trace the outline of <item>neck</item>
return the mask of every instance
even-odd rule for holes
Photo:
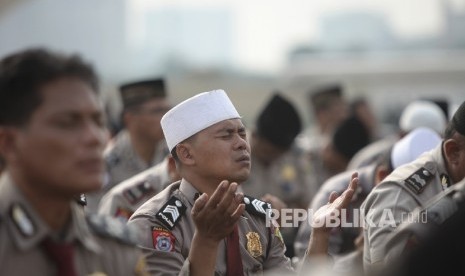
[[[222,180],[213,179],[206,179],[193,174],[186,174],[183,178],[189,182],[195,189],[202,193],[205,193],[210,197],[214,192]]]
[[[131,135],[131,143],[136,153],[147,165],[151,165],[151,163],[155,154],[159,141],[154,141],[151,139],[146,139],[143,137],[139,137],[135,135]]]
[[[36,181],[31,181],[22,175],[17,173],[12,172],[11,175],[13,181],[21,191],[27,200],[45,223],[54,231],[59,231],[65,227],[71,216],[71,206],[70,204],[72,197],[63,196],[49,189],[45,189],[41,184]]]

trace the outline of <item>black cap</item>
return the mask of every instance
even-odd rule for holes
[[[256,125],[258,134],[280,148],[288,148],[293,144],[295,137],[301,132],[301,121],[298,112],[290,102],[278,94],[275,93],[260,114],[257,120]]]
[[[322,86],[310,91],[309,94],[309,98],[314,109],[323,109],[328,107],[333,99],[336,98],[341,98],[343,95],[342,90],[343,90],[341,85],[337,84],[331,84],[323,86]]]
[[[123,108],[126,108],[138,105],[150,99],[155,98],[165,98],[166,96],[165,84],[163,79],[153,79],[151,80],[145,80],[124,84],[120,86],[120,91],[122,99]]]
[[[335,131],[333,135],[333,145],[336,150],[349,160],[361,149],[366,146],[369,142],[369,133],[365,126],[357,117],[351,116],[340,124]]]
[[[457,132],[465,136],[465,101],[464,101],[457,110],[454,114],[454,115],[451,121],[452,121],[452,123]]]

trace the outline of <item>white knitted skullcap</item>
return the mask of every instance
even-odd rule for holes
[[[411,103],[406,107],[402,113],[399,123],[401,130],[408,132],[413,130],[419,127],[426,127],[431,129],[442,135],[447,123],[447,119],[444,113],[439,106],[432,102],[426,101],[416,101]]]
[[[224,90],[215,90],[213,91],[200,93],[182,102],[174,107],[163,116],[161,120],[161,124],[170,153],[176,145],[195,134],[219,122],[229,119],[240,118],[239,114],[227,95]]]
[[[391,153],[391,160],[393,168],[395,169],[402,165],[409,163],[413,161],[419,157],[423,153],[431,150],[438,146],[442,141],[440,136],[434,131],[428,128],[421,127],[414,130],[397,142],[394,146]]]

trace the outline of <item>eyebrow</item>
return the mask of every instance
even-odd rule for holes
[[[245,128],[246,127],[242,126],[237,128],[235,127],[226,127],[222,128],[217,131],[216,130],[216,134],[219,134],[223,132],[227,132],[229,134],[236,132],[236,128],[237,130],[237,132],[245,132]]]

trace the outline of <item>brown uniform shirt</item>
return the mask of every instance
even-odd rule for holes
[[[369,195],[361,207],[363,212],[365,222],[364,229],[364,265],[366,269],[376,269],[386,261],[385,256],[391,253],[386,251],[386,245],[392,232],[404,221],[408,220],[415,208],[420,207],[425,207],[425,203],[435,196],[442,193],[450,184],[441,150],[442,144],[431,151],[424,154],[414,161],[398,168],[387,177],[377,186],[373,190]],[[397,245],[391,249],[396,250],[405,246],[407,239],[399,240]]]
[[[251,172],[248,180],[241,185],[244,193],[256,198],[260,198],[268,193],[278,197],[286,203],[290,208],[307,206],[312,195],[309,187],[310,167],[304,151],[296,146],[293,146],[290,150],[277,160],[268,166],[265,166],[258,162],[252,162]]]
[[[139,248],[130,243],[134,236],[125,225],[114,219],[108,219],[93,216],[86,218],[81,207],[72,202],[72,216],[68,226],[64,233],[53,233],[37,214],[31,204],[27,201],[8,175],[2,175],[0,182],[0,275],[31,275],[42,276],[56,275],[56,265],[47,255],[44,251],[41,244],[45,238],[73,243],[74,262],[78,275],[88,275],[94,273],[102,273],[100,275],[146,275],[144,258]]]
[[[195,229],[195,225],[190,214],[198,191],[184,179],[170,185],[160,193],[148,201],[137,210],[127,223],[131,226],[136,226],[140,232],[140,244],[145,253],[148,269],[154,275],[177,275],[180,271],[188,275],[188,256]],[[261,275],[263,270],[279,268],[291,270],[290,261],[284,254],[285,248],[278,229],[266,226],[265,218],[255,214],[250,213],[254,210],[245,212],[238,222],[240,249],[244,271],[244,275]],[[225,275],[226,271],[226,240],[219,245],[215,275]],[[261,209],[265,203],[260,201],[245,201],[247,210],[251,208]]]
[[[121,183],[107,192],[100,202],[98,213],[103,215],[107,215],[123,219],[126,222],[133,213],[144,203],[153,196],[158,193],[170,184],[171,180],[168,173],[168,160],[166,159],[157,165],[126,180]]]

